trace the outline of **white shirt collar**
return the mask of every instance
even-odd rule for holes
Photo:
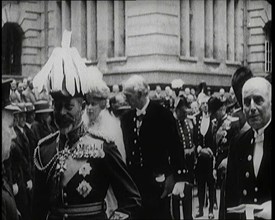
[[[271,117],[270,120],[268,122],[263,128],[257,130],[259,131],[256,131],[256,130],[252,128],[254,132],[254,137],[256,137],[260,135],[264,134],[264,131],[268,126],[271,122]]]
[[[146,114],[146,110],[149,104],[150,100],[147,96],[146,101],[146,103],[145,104],[141,110],[137,108],[136,107],[136,112],[137,116],[141,115],[141,114],[145,115]]]
[[[23,128],[18,125],[19,126],[17,126],[22,133],[24,133],[24,132]]]
[[[209,117],[209,114],[204,112],[202,112],[203,119],[205,116],[206,118]]]
[[[26,122],[27,127],[30,129],[31,129],[31,124],[30,124]]]

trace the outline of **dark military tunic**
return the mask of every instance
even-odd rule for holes
[[[253,161],[254,145],[255,144],[254,133],[252,129],[235,137],[230,146],[230,150],[228,160],[226,181],[225,198],[225,208],[233,207],[237,206],[241,204],[261,204],[267,201],[272,200],[271,193],[272,184],[271,183],[272,179],[271,162],[271,154],[272,125],[270,124],[264,131],[263,155],[257,177],[255,176],[254,171]],[[244,215],[226,213],[226,219],[244,219]]]
[[[36,183],[34,189],[34,220],[45,219],[47,214],[49,220],[58,219],[106,219],[104,200],[109,186],[111,184],[118,203],[118,211],[123,215],[129,215],[131,219],[137,216],[140,205],[140,196],[136,187],[126,170],[126,167],[114,143],[108,143],[102,138],[86,132],[85,134],[83,125],[68,134],[68,139],[63,135],[59,131],[43,139],[39,142],[35,152],[36,178]]]
[[[225,115],[223,118],[214,129],[215,135],[214,133],[216,148],[216,159],[215,168],[217,171],[217,186],[221,188],[220,197],[219,219],[224,219],[225,212],[224,201],[225,181],[226,168],[221,169],[217,169],[222,161],[228,157],[230,143],[233,138],[239,131],[239,120],[238,118]]]

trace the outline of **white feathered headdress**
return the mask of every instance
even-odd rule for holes
[[[94,76],[92,71],[88,71],[84,61],[81,57],[76,48],[70,47],[71,37],[72,32],[65,30],[63,34],[61,46],[54,49],[50,57],[47,62],[38,74],[34,77],[33,82],[34,88],[35,86],[40,94],[44,86],[50,92],[60,92],[66,96],[75,96],[76,94],[80,94],[84,95],[89,89],[94,80],[95,77],[97,78],[98,76]]]
[[[172,79],[171,86],[173,89],[179,88],[183,88],[182,87],[184,84],[183,80],[179,79],[174,79],[173,81]]]

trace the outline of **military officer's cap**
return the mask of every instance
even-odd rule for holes
[[[242,107],[242,88],[245,82],[249,79],[253,77],[253,75],[250,69],[246,67],[239,67],[232,76],[231,83],[233,89],[237,100],[241,107]]]
[[[211,114],[212,114],[216,113],[219,109],[220,108],[224,105],[225,105],[225,102],[222,102],[219,98],[215,97],[210,97],[208,101],[208,109]]]

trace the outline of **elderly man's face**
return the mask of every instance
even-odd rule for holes
[[[208,104],[207,99],[203,99],[201,102],[201,110],[205,113],[209,112],[208,111]]]
[[[260,81],[259,82],[255,82],[250,80],[244,85],[242,95],[243,93],[243,109],[246,116],[246,118],[248,122],[251,127],[257,130],[263,127],[267,124],[271,117],[271,92],[267,87],[265,84]]]
[[[139,101],[140,97],[139,98],[138,92],[137,92],[132,89],[125,89],[123,93],[124,93],[125,96],[127,101],[132,108],[137,108],[138,106]]]
[[[12,113],[5,110],[2,110],[2,161],[3,161],[9,158],[11,144],[11,140],[15,138],[16,136],[16,134],[13,128],[13,121],[14,123],[13,115]]]
[[[66,134],[78,126],[81,121],[82,116],[83,112],[82,103],[83,105],[83,98],[72,98],[70,99],[58,100],[54,100],[54,116],[56,123],[58,126],[61,132]]]

